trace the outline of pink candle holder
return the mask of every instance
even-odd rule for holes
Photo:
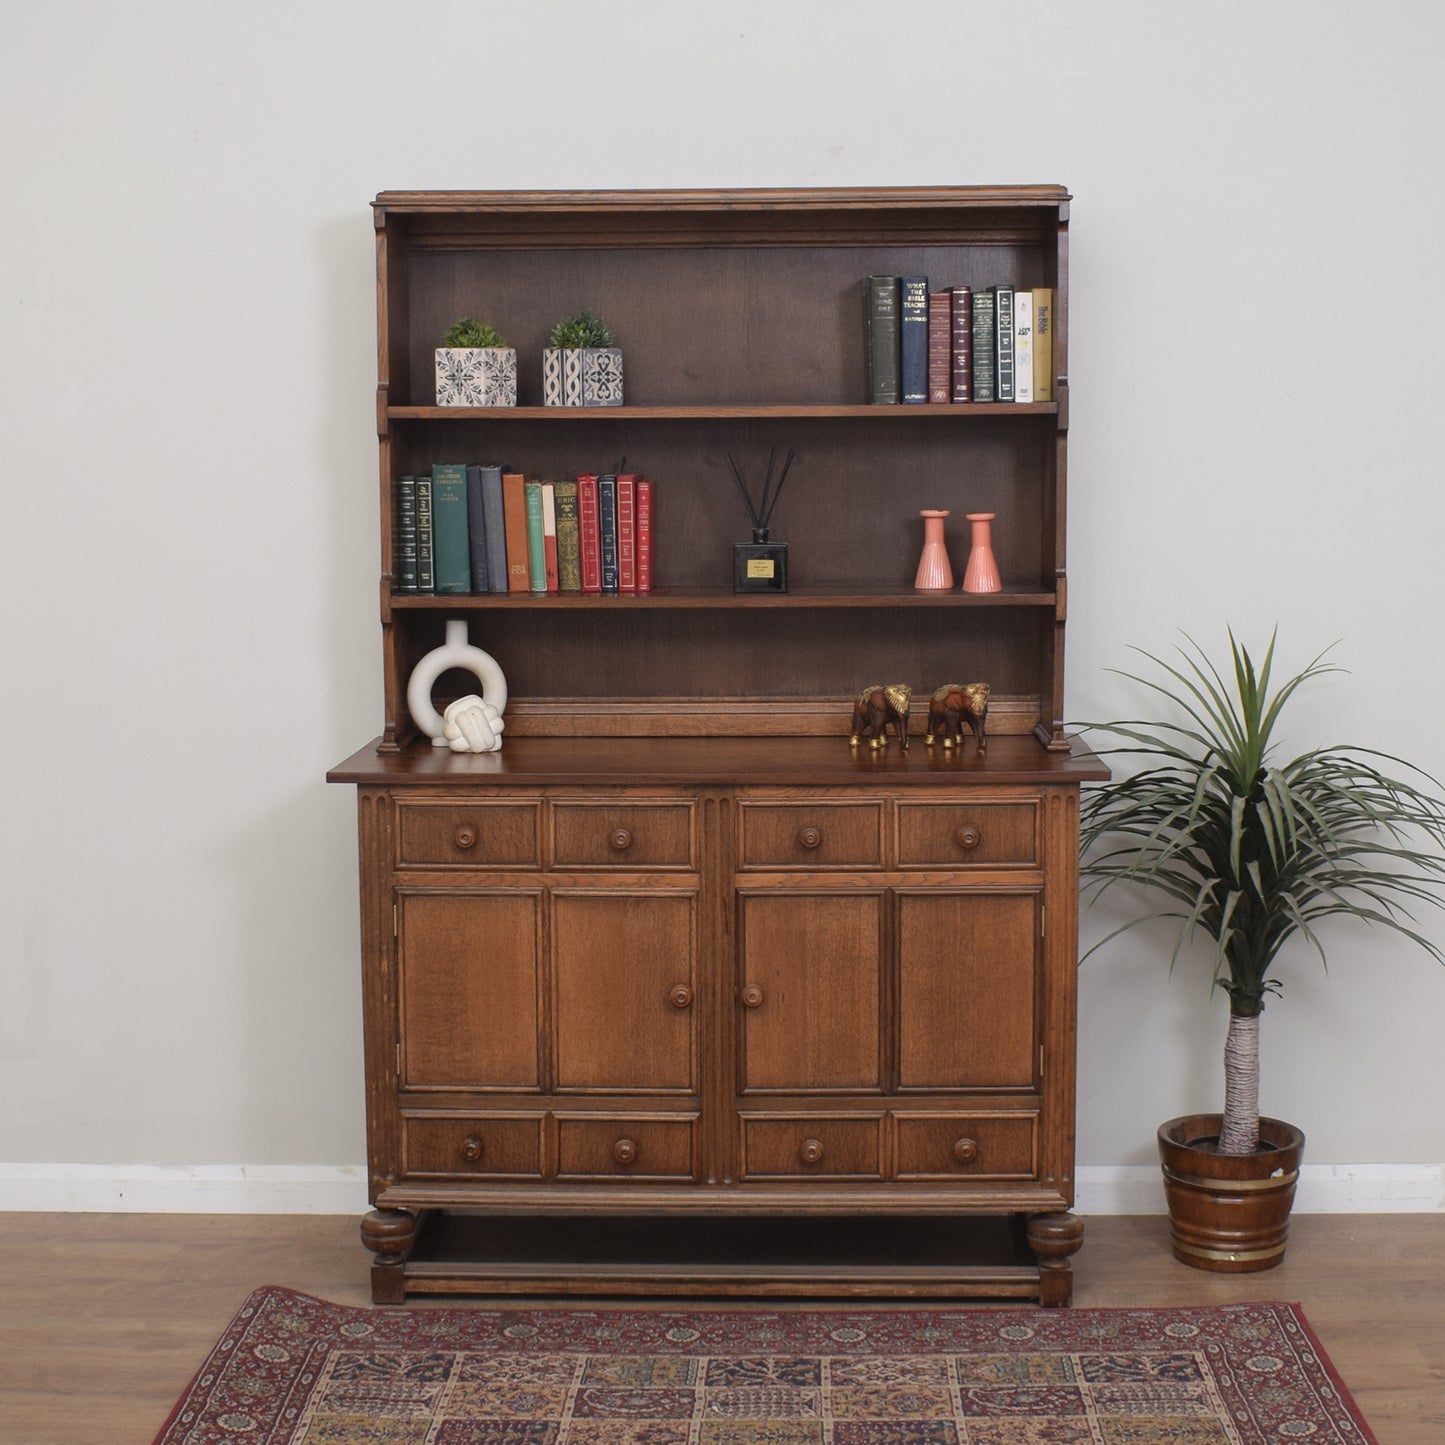
[[[948,510],[924,510],[919,513],[924,521],[924,542],[913,586],[918,589],[935,590],[950,590],[955,583],[944,540],[944,521],[949,515]]]
[[[1001,579],[991,544],[991,523],[996,514],[992,513],[965,514],[971,525],[971,545],[962,588],[966,592],[985,593],[1002,591]]]

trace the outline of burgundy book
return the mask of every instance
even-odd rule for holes
[[[616,502],[618,567],[618,592],[636,593],[637,589],[636,562],[636,488],[637,478],[633,473],[617,476]]]
[[[951,289],[952,344],[951,381],[951,398],[953,402],[970,402],[973,398],[973,331],[972,294],[969,287],[964,286]]]
[[[583,474],[577,480],[579,540],[581,579],[581,592],[586,593],[601,593],[600,517],[598,495],[598,477],[594,474]]]
[[[927,398],[929,404],[948,404],[952,399],[952,293],[948,290],[930,292],[928,296],[928,375]]]
[[[653,542],[653,482],[639,478],[636,487],[636,586],[639,593],[650,592],[652,584]]]

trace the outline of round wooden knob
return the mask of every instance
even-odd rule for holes
[[[798,837],[799,845],[806,849],[817,849],[821,843],[822,837],[820,830],[813,826],[807,826],[800,830]]]
[[[956,835],[959,846],[967,851],[977,847],[981,840],[981,834],[977,827],[970,825],[964,825],[959,828]]]
[[[978,1152],[977,1141],[969,1137],[962,1137],[956,1141],[953,1147],[954,1156],[961,1163],[967,1164],[972,1162],[977,1158]]]
[[[454,839],[455,846],[459,849],[466,850],[475,846],[478,836],[475,828],[469,825],[461,825],[455,830]]]
[[[741,999],[745,1007],[752,1009],[759,1007],[763,1001],[763,990],[755,984],[749,984],[741,990]]]
[[[619,1164],[628,1165],[636,1159],[638,1150],[635,1142],[627,1138],[621,1138],[615,1142],[612,1152],[615,1159]]]
[[[824,1150],[822,1143],[816,1139],[810,1138],[803,1141],[800,1150],[800,1156],[805,1163],[811,1165],[816,1164],[823,1158]]]
[[[469,1162],[476,1162],[483,1156],[483,1145],[481,1139],[475,1136],[470,1136],[464,1142],[462,1152],[465,1159]]]
[[[627,850],[633,842],[633,836],[628,829],[619,827],[612,832],[609,837],[610,844],[613,849],[620,852]]]
[[[669,997],[673,1006],[679,1009],[687,1009],[693,1001],[693,991],[691,987],[685,984],[678,984],[671,989]]]

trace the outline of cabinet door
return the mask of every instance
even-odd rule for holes
[[[882,893],[851,891],[844,893],[744,893],[739,896],[739,948],[742,1037],[742,1090],[878,1090],[881,1086],[881,1008],[884,961]]]
[[[553,896],[555,1047],[557,1089],[579,1090],[692,1092],[696,1085],[696,946],[695,897],[689,892],[646,893],[618,890],[605,893],[557,892]]]
[[[540,968],[540,895],[535,892],[412,892],[401,890],[396,894],[402,1087],[536,1089],[541,1085],[537,1033]]]
[[[899,892],[899,1084],[906,1089],[1027,1088],[1036,1085],[1041,946],[1038,890],[971,890]]]

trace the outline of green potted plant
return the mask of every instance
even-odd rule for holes
[[[599,316],[588,309],[562,318],[553,326],[543,353],[543,391],[545,404],[556,406],[592,406],[621,405],[623,400],[622,351],[615,346],[612,331]]]
[[[1445,907],[1445,808],[1433,778],[1386,754],[1348,745],[1317,746],[1285,760],[1275,756],[1274,735],[1285,707],[1307,682],[1338,669],[1320,657],[1271,691],[1274,637],[1259,665],[1230,632],[1230,665],[1220,671],[1191,639],[1177,667],[1143,652],[1159,675],[1123,674],[1153,692],[1167,706],[1168,719],[1086,725],[1085,733],[1115,740],[1096,752],[1121,759],[1130,771],[1084,793],[1081,816],[1082,873],[1091,902],[1120,884],[1140,885],[1163,900],[1123,924],[1089,952],[1148,918],[1168,918],[1179,923],[1170,967],[1196,934],[1207,937],[1216,986],[1228,999],[1224,1110],[1170,1120],[1157,1131],[1176,1258],[1197,1267],[1233,1273],[1272,1267],[1282,1259],[1304,1138],[1299,1128],[1258,1113],[1259,1022],[1267,999],[1282,992],[1275,972],[1285,945],[1301,941],[1326,961],[1321,925],[1338,916],[1394,929],[1445,963],[1441,945],[1417,929],[1410,910],[1419,903]]]
[[[449,327],[435,353],[437,404],[441,406],[515,406],[517,401],[517,371],[516,352],[493,326],[463,316]]]

